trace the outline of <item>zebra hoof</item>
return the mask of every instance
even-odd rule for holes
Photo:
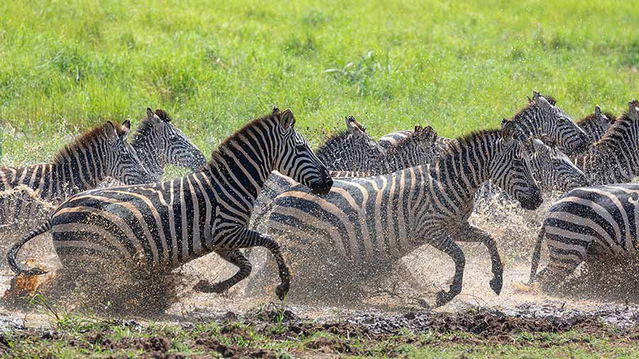
[[[284,300],[289,290],[289,284],[287,283],[282,283],[276,287],[276,293],[277,297],[281,300]]]
[[[211,285],[208,281],[204,280],[200,280],[193,288],[196,292],[197,291],[205,293],[221,293],[227,290],[229,288],[226,288],[218,283]]]
[[[503,280],[500,278],[493,278],[490,282],[490,286],[493,291],[498,295],[499,295],[503,286]]]

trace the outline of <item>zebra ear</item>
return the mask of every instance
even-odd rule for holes
[[[147,107],[146,112],[147,110],[147,118],[153,118],[155,114],[154,113],[151,109],[152,108]]]
[[[595,107],[595,113],[597,116],[601,115],[601,110],[599,106],[597,104]]]
[[[366,130],[363,125],[362,125],[352,116],[348,116],[345,120],[347,129],[349,133],[356,135],[365,135],[366,131]]]
[[[130,120],[125,120],[122,124],[122,130],[119,134],[122,138],[126,137],[130,130],[131,125]]]
[[[280,113],[280,119],[279,117],[280,125],[286,130],[291,129],[294,127],[295,121],[294,115],[290,109],[286,109],[285,111],[281,112]]]
[[[272,109],[272,114],[276,114],[280,112],[279,108],[277,106],[273,106]]]
[[[506,139],[510,139],[514,137],[515,131],[515,126],[513,121],[510,121],[504,118],[501,123],[501,133],[503,138]]]
[[[635,120],[639,120],[639,101],[635,99],[636,100],[631,101],[628,103],[629,107],[629,111],[628,114],[631,119]]]

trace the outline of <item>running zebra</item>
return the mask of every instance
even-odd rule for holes
[[[20,168],[4,167],[0,168],[0,191],[11,189],[24,185],[33,190],[38,197],[49,202],[59,203],[69,196],[82,191],[94,188],[108,176],[127,184],[138,184],[148,182],[149,174],[138,157],[134,148],[126,141],[130,128],[130,122],[126,121],[121,125],[108,121],[105,125],[96,127],[65,146],[55,157],[52,163],[34,165]]]
[[[636,100],[629,103],[629,111],[620,116],[609,128],[601,139],[592,145],[587,153],[577,156],[574,161],[577,166],[581,168],[593,184],[601,184],[624,183],[630,182],[633,178],[639,175],[639,114],[637,110],[639,104]]]
[[[604,257],[624,255],[639,250],[637,240],[639,233],[639,184],[614,184],[573,189],[564,195],[552,205],[539,233],[532,259],[530,283],[538,279],[544,288],[552,288],[563,282],[588,256]],[[549,264],[537,275],[542,243],[545,237],[549,252]]]
[[[554,203],[541,228],[533,255],[530,282],[535,280],[543,239],[547,237],[550,256],[549,264],[538,276],[543,285],[553,285],[559,283],[572,273],[588,254],[618,254],[635,250],[638,236],[639,212],[637,205],[639,198],[639,184],[613,184],[593,187],[577,188],[567,193]],[[636,138],[639,125],[639,102],[635,100],[629,104],[630,108],[609,130],[601,141],[620,139],[619,143]],[[632,158],[632,155],[619,156],[621,145],[609,149],[611,155],[617,153],[617,157]],[[600,148],[601,144],[597,143],[594,148]]]
[[[197,290],[220,293],[250,275],[251,264],[241,253],[240,249],[256,246],[263,246],[270,250],[278,265],[281,283],[275,291],[281,300],[289,289],[289,273],[280,252],[278,244],[269,237],[247,228],[254,201],[270,173],[276,170],[311,188],[315,192],[323,194],[330,190],[332,182],[329,172],[312,151],[306,141],[294,128],[295,118],[289,109],[253,121],[223,142],[213,154],[212,159],[201,171],[178,179],[161,183],[100,189],[81,193],[70,198],[57,208],[50,219],[11,248],[8,255],[9,265],[18,274],[37,275],[45,272],[37,268],[26,270],[17,265],[16,256],[21,246],[38,235],[50,231],[53,236],[53,244],[64,267],[83,268],[74,264],[83,263],[86,269],[86,261],[103,260],[111,267],[120,265],[160,273],[168,272],[194,259],[212,252],[218,253],[222,258],[239,267],[239,271],[229,279],[213,284],[203,281],[196,286]]]
[[[329,283],[322,283],[321,287],[329,291],[339,291],[342,280],[383,266],[387,267],[423,244],[429,244],[451,256],[455,264],[454,279],[449,291],[442,291],[437,294],[436,304],[440,306],[448,302],[461,291],[465,258],[461,249],[454,241],[481,242],[487,247],[491,257],[493,278],[489,284],[496,294],[501,291],[503,269],[495,243],[488,233],[467,223],[473,208],[475,191],[485,182],[490,179],[518,200],[525,209],[536,209],[543,200],[527,164],[530,148],[527,140],[520,140],[512,121],[505,121],[500,130],[478,132],[456,140],[447,153],[431,165],[411,167],[391,174],[365,178],[336,179],[330,193],[319,198],[298,186],[278,196],[268,221],[269,233],[287,239],[290,243],[286,248],[300,247],[298,254],[309,253],[311,245],[320,246],[318,254],[312,257],[312,272],[323,278],[331,277],[331,273],[344,273],[344,277],[335,275]]]
[[[201,152],[184,134],[171,123],[171,119],[165,111],[160,109],[153,111],[147,107],[147,116],[138,127],[131,143],[143,164],[150,174],[150,182],[156,182],[161,180],[166,165],[170,164],[191,169],[192,171],[196,171],[202,167],[206,162],[205,156]]]
[[[349,116],[345,121],[347,129],[332,136],[326,140],[324,144],[319,147],[316,152],[319,159],[328,166],[331,171],[350,171],[367,172],[381,161],[385,155],[385,149],[378,144],[366,131],[364,127],[353,117]]]

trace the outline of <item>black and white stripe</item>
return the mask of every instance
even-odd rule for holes
[[[454,241],[474,241],[484,243],[490,252],[494,277],[489,284],[497,294],[501,290],[503,269],[494,240],[484,231],[469,224],[468,219],[473,209],[475,191],[486,181],[491,179],[520,202],[524,208],[535,209],[542,203],[540,192],[530,172],[527,161],[529,147],[521,140],[513,138],[516,130],[511,122],[504,122],[502,131],[485,131],[457,140],[444,156],[431,165],[413,167],[390,174],[366,178],[336,179],[330,192],[320,198],[297,186],[278,196],[268,222],[269,233],[289,239],[291,249],[297,247],[304,251],[311,245],[318,244],[322,249],[321,257],[330,263],[327,267],[346,267],[351,274],[397,260],[423,244],[429,244],[451,256],[455,262],[456,270],[450,292],[440,291],[437,296],[437,306],[446,303],[460,292],[465,261],[463,252]],[[339,277],[333,283],[326,283],[326,288],[336,284],[339,289]],[[314,263],[314,271],[326,266]]]
[[[147,116],[138,127],[131,143],[143,164],[150,174],[150,182],[155,182],[160,181],[164,172],[166,165],[170,164],[181,167],[185,167],[195,171],[201,168],[206,162],[206,158],[196,146],[177,128],[171,123],[171,119],[165,111],[160,109],[153,111],[147,107]]]
[[[282,282],[276,290],[280,299],[288,292],[289,274],[280,252],[278,244],[269,237],[247,228],[254,201],[270,173],[275,169],[319,193],[327,193],[332,184],[329,173],[312,151],[304,138],[294,130],[294,115],[289,109],[254,121],[229,138],[213,153],[212,160],[199,172],[168,182],[101,189],[85,192],[70,198],[53,213],[50,222],[23,239],[10,250],[8,260],[15,273],[38,274],[43,272],[39,269],[25,270],[16,265],[16,254],[21,246],[36,235],[50,229],[54,246],[64,267],[79,261],[101,259],[114,266],[119,264],[159,272],[170,271],[195,258],[214,252],[240,268],[233,277],[215,284],[201,283],[196,287],[202,291],[221,292],[248,276],[252,267],[239,249],[257,246],[267,247],[275,257]]]
[[[126,140],[130,127],[130,122],[126,121],[121,125],[110,122],[95,128],[81,136],[58,153],[52,163],[34,165],[20,168],[4,167],[0,168],[0,190],[5,190],[24,185],[33,190],[38,197],[49,202],[58,203],[73,194],[86,190],[94,188],[108,176],[127,184],[137,184],[146,182],[149,175],[133,148]]]
[[[571,190],[554,203],[540,230],[533,256],[531,272],[531,282],[535,279],[543,240],[547,239],[550,256],[549,264],[539,275],[542,283],[551,285],[561,282],[582,262],[587,254],[617,254],[635,250],[638,236],[639,214],[637,207],[639,196],[639,184],[612,184],[599,186],[579,188]],[[610,180],[619,179],[627,179],[631,176],[625,171],[629,166],[636,165],[637,153],[629,150],[638,148],[636,144],[639,126],[639,104],[636,100],[629,103],[629,111],[625,114],[608,130],[603,139],[594,145],[594,150],[586,158],[592,161],[585,163],[590,166],[597,163],[604,167],[600,170],[611,173],[602,173],[597,177]],[[603,161],[598,159],[604,154],[608,154]],[[621,170],[612,170],[613,166],[621,167]],[[599,168],[592,168],[593,172]]]
[[[627,183],[639,174],[639,109],[639,104],[636,100],[629,103],[629,111],[620,116],[608,129],[602,138],[591,146],[588,152],[576,157],[575,162],[590,179],[593,184]]]

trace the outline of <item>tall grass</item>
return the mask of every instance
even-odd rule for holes
[[[639,13],[631,1],[595,0],[554,2],[502,0],[451,2],[402,0],[332,1],[304,0],[290,2],[175,0],[162,1],[84,0],[52,1],[0,1],[0,116],[1,164],[32,163],[49,159],[68,138],[105,120],[141,119],[147,106],[165,108],[178,119],[175,123],[196,141],[206,152],[246,121],[267,112],[272,105],[292,108],[304,133],[318,143],[321,131],[342,125],[341,119],[351,113],[362,120],[374,136],[420,123],[431,123],[444,136],[455,136],[474,129],[497,126],[500,119],[514,114],[534,89],[556,96],[562,108],[577,118],[591,112],[596,103],[607,111],[620,112],[639,92]]]

